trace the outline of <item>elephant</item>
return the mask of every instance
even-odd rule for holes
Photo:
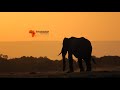
[[[82,60],[84,60],[87,67],[86,71],[91,71],[92,69],[91,64],[91,60],[95,63],[96,63],[92,57],[92,45],[90,41],[84,37],[80,37],[80,38],[73,37],[67,38],[65,37],[62,44],[63,44],[62,50],[61,51],[59,55],[62,54],[63,64],[63,71],[65,71],[66,64],[65,57],[68,51],[69,70],[68,73],[73,72],[74,72],[73,67],[73,59],[72,55],[74,55],[78,60],[78,64],[80,71],[80,72],[85,71],[82,63]]]

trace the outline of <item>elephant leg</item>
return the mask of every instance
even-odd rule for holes
[[[84,71],[84,68],[82,63],[82,59],[78,58],[78,63],[80,70],[80,72]]]
[[[67,72],[74,72],[73,67],[73,61],[72,54],[68,54],[69,63],[69,67],[70,71]]]
[[[85,60],[87,68],[86,71],[91,71],[92,67],[91,66],[91,58],[86,58]]]

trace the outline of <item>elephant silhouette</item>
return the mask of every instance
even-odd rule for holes
[[[73,72],[74,72],[73,67],[73,59],[72,55],[74,55],[77,59],[78,57],[78,64],[80,71],[81,73],[81,71],[85,71],[84,66],[83,68],[82,60],[84,60],[87,67],[86,71],[91,71],[92,69],[91,64],[91,60],[95,63],[96,63],[92,57],[91,55],[92,53],[92,46],[90,41],[84,37],[80,37],[80,38],[73,37],[67,38],[65,37],[63,41],[63,46],[61,51],[59,55],[62,54],[63,64],[63,71],[65,71],[66,64],[65,57],[68,51],[69,70],[68,73]]]

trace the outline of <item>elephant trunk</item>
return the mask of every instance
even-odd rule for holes
[[[95,62],[94,58],[92,58],[93,63],[96,64],[96,60]]]
[[[63,47],[59,55],[62,54],[63,67],[63,71],[65,71],[66,65],[65,57],[67,53],[67,50],[64,48]]]
[[[65,71],[66,65],[65,56],[66,55],[62,56],[63,60],[63,71]]]

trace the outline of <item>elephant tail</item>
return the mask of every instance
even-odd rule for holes
[[[95,62],[94,58],[92,58],[93,63],[96,64],[96,60]]]

